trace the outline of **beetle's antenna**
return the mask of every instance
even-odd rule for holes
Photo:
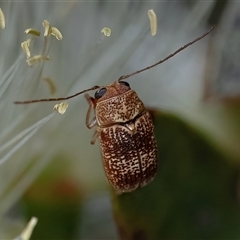
[[[100,88],[99,86],[94,86],[94,87],[81,91],[73,95],[67,97],[61,98],[57,98],[41,99],[36,100],[22,101],[17,101],[13,103],[17,104],[27,104],[41,102],[56,101],[67,100],[74,97],[86,92]]]
[[[212,32],[215,27],[215,25],[213,25],[206,33],[192,41],[180,48],[173,53],[168,56],[162,60],[154,64],[142,69],[132,73],[128,75],[124,75],[119,78],[118,81],[120,81],[124,79],[126,79],[132,76],[150,69],[162,63],[176,55],[178,53],[205,37]],[[56,101],[67,100],[77,96],[83,93],[100,88],[100,86],[94,86],[94,87],[81,91],[73,95],[67,97],[61,98],[55,98],[43,99],[24,101],[16,101],[13,103],[18,104],[27,104],[41,102]]]
[[[205,37],[212,32],[215,27],[215,25],[214,25],[209,29],[211,30],[209,30],[201,36],[190,42],[177,50],[173,53],[168,56],[162,60],[152,65],[137,71],[128,75],[124,75],[119,78],[118,81],[120,81],[124,79],[126,79],[132,76],[140,73],[155,67],[156,66],[162,63],[176,55],[178,53],[185,49],[191,45],[197,42],[203,38]]]

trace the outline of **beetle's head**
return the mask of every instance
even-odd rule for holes
[[[120,81],[116,81],[110,84],[100,88],[100,89],[96,91],[94,96],[97,101],[98,102],[103,101],[110,98],[118,96],[122,94],[131,90],[131,88],[128,82]]]

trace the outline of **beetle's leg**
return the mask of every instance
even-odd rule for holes
[[[85,97],[87,101],[89,104],[89,108],[86,115],[86,122],[85,122],[87,127],[90,129],[97,125],[96,117],[94,117],[90,122],[90,117],[91,113],[94,108],[93,98],[88,95],[90,94],[85,94]]]
[[[98,131],[96,130],[93,135],[91,141],[92,146],[94,143],[95,145],[96,140],[98,137]]]

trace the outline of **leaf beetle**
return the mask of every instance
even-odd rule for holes
[[[93,98],[87,94],[84,96],[89,104],[89,108],[86,115],[86,126],[90,129],[97,127],[91,142],[93,145],[97,139],[99,139],[100,147],[102,153],[104,169],[108,180],[117,193],[131,192],[138,188],[146,185],[153,180],[157,172],[157,162],[158,162],[156,141],[154,137],[154,126],[150,115],[143,103],[134,90],[132,90],[128,82],[122,81],[134,75],[150,69],[164,62],[191,45],[208,35],[216,26],[213,26],[204,34],[180,48],[162,60],[152,65],[137,71],[128,75],[121,76],[117,81],[103,87],[97,86],[87,89],[70,96],[62,98],[54,98],[15,102],[15,104],[26,104],[39,102],[56,101],[66,100],[72,98],[89,91],[98,89]],[[90,117],[93,110],[95,115],[91,121]]]

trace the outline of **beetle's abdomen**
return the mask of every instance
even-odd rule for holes
[[[119,192],[130,192],[149,183],[155,176],[157,169],[157,148],[153,130],[153,124],[149,113],[145,112],[144,114],[136,118],[131,124],[132,127],[126,127],[126,124],[117,124],[104,128],[98,127],[100,145],[103,157],[103,162],[107,178],[110,184]]]

